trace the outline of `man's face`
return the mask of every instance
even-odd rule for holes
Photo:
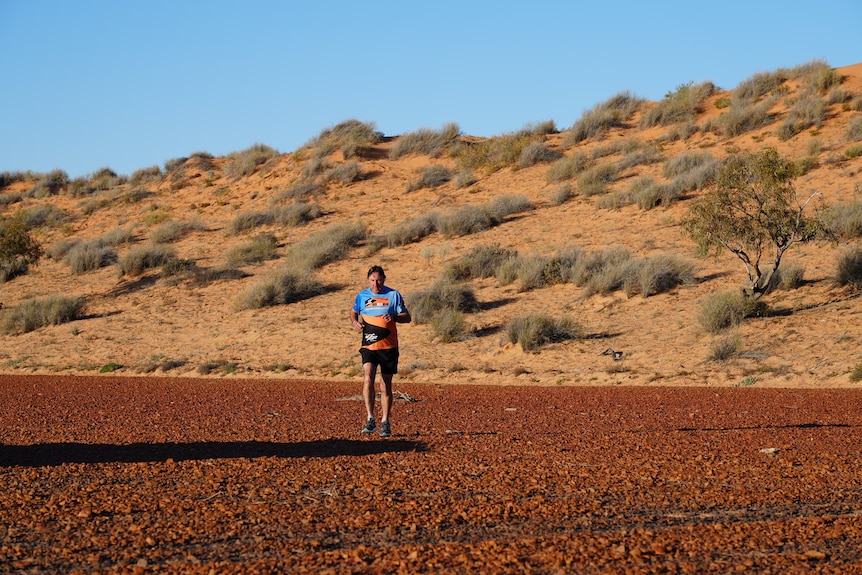
[[[376,294],[381,292],[382,288],[384,285],[384,277],[379,274],[379,272],[375,272],[368,276],[369,286],[372,292]]]

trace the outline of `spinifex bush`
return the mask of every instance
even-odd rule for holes
[[[554,318],[546,314],[535,314],[514,318],[506,324],[506,332],[510,342],[520,344],[524,351],[533,351],[546,344],[575,339],[581,336],[582,331],[575,321],[566,316]]]
[[[323,288],[313,277],[313,272],[307,268],[290,268],[282,266],[255,283],[237,297],[234,303],[236,310],[257,309],[265,307],[293,303],[322,293]]]
[[[50,325],[57,325],[75,320],[80,318],[84,308],[84,300],[79,297],[51,296],[44,298],[27,300],[14,307],[0,312],[0,331],[4,334],[19,334],[29,332]]]
[[[572,146],[585,140],[600,136],[612,128],[624,127],[626,123],[645,101],[633,95],[629,92],[620,92],[607,100],[596,105],[581,116],[573,125],[563,142],[565,146]]]
[[[118,265],[120,276],[124,275],[135,276],[140,275],[149,269],[159,267],[166,263],[169,259],[176,257],[174,250],[170,247],[156,244],[149,245],[132,248],[129,252],[119,259]]]
[[[844,286],[850,286],[857,290],[862,289],[862,248],[855,248],[844,253],[839,257],[836,268],[836,274],[835,279],[838,284]]]
[[[479,310],[479,306],[472,288],[466,284],[454,282],[444,279],[440,279],[427,289],[419,290],[409,295],[407,303],[414,321],[419,324],[426,323],[432,320],[435,315],[442,310],[451,310],[463,313],[472,313]]]
[[[441,343],[451,343],[465,339],[468,333],[464,316],[462,312],[449,308],[437,311],[431,318],[431,326],[434,334]]]
[[[698,319],[702,327],[709,333],[716,334],[728,328],[738,326],[745,319],[764,309],[764,306],[745,294],[740,290],[731,290],[729,291],[715,292],[704,297],[701,302]]]
[[[420,168],[417,172],[417,179],[409,183],[406,191],[411,192],[426,188],[433,188],[438,187],[450,181],[453,176],[452,171],[447,167],[440,165],[431,165]]]
[[[268,146],[259,143],[251,146],[244,150],[232,153],[227,156],[227,162],[224,169],[225,176],[236,178],[251,175],[261,165],[269,160],[278,156],[278,151]]]
[[[457,124],[448,123],[439,131],[428,129],[422,129],[400,136],[392,147],[389,155],[390,159],[395,160],[412,153],[427,155],[433,157],[440,157],[451,146],[457,142],[460,135],[460,129]]]
[[[475,278],[482,278],[495,277],[501,264],[507,260],[517,256],[517,251],[503,247],[496,243],[488,245],[484,244],[477,245],[462,257],[457,260],[448,263],[441,272],[441,277],[449,281],[463,281]]]
[[[250,263],[258,263],[265,260],[274,259],[276,257],[277,241],[276,237],[271,233],[257,234],[248,242],[232,248],[227,252],[226,257],[228,264],[233,265],[242,265]]]
[[[313,270],[338,260],[345,256],[349,250],[367,237],[367,227],[361,223],[343,223],[341,224],[333,224],[303,241],[292,245],[287,255],[287,265],[292,269]]]

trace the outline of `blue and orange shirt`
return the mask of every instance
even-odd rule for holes
[[[397,324],[393,321],[386,323],[382,317],[388,314],[393,317],[403,312],[407,309],[401,294],[397,290],[384,286],[379,293],[373,293],[369,287],[357,294],[352,310],[358,313],[360,321],[363,325],[362,338],[362,347],[371,350],[393,349],[398,347]]]

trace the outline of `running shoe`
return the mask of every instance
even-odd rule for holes
[[[380,432],[379,431],[380,437],[388,437],[392,436],[390,424],[388,420],[385,421],[381,421]]]
[[[375,431],[376,427],[375,419],[373,418],[368,418],[366,423],[364,427],[362,428],[361,433],[366,434],[371,433]]]

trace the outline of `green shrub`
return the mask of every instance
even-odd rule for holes
[[[307,299],[323,292],[323,288],[314,280],[312,272],[307,268],[300,268],[283,267],[275,270],[259,281],[253,284],[238,296],[234,303],[236,310],[257,309],[271,306],[289,304]]]
[[[862,248],[855,248],[841,254],[837,262],[835,279],[839,286],[850,286],[857,290],[862,289]]]
[[[856,158],[862,156],[862,145],[855,145],[845,150],[844,155],[849,159]]]
[[[79,297],[50,296],[45,298],[27,300],[15,306],[0,312],[0,331],[4,334],[18,334],[30,332],[48,325],[57,325],[75,320],[80,318],[84,309],[84,300]]]
[[[119,260],[118,265],[120,276],[124,275],[135,276],[140,275],[149,269],[161,266],[169,260],[176,257],[174,251],[169,247],[155,244],[133,248]]]
[[[510,342],[519,344],[523,350],[528,352],[533,351],[547,344],[579,338],[581,334],[581,329],[572,319],[565,316],[554,318],[546,314],[536,314],[514,318],[506,324],[506,332]]]
[[[43,253],[42,245],[33,237],[29,226],[25,222],[23,216],[19,213],[10,218],[4,218],[0,215],[0,283],[3,283],[16,276],[25,273],[30,265],[35,265]]]
[[[849,375],[849,381],[854,383],[862,381],[862,364],[857,364],[851,371]]]
[[[716,109],[723,109],[729,107],[731,103],[730,97],[724,96],[716,99],[715,104]]]
[[[702,299],[698,317],[701,326],[709,333],[716,334],[728,328],[740,325],[744,319],[755,314],[762,306],[756,301],[739,290],[732,290],[709,294]]]
[[[452,179],[452,171],[447,167],[440,165],[425,166],[417,170],[418,178],[414,181],[410,182],[407,187],[407,192],[412,192],[421,189],[438,187],[448,182]]]
[[[243,265],[251,263],[259,263],[263,261],[276,258],[277,242],[276,237],[270,233],[265,233],[254,236],[249,242],[231,248],[226,255],[227,262],[231,265]]]
[[[454,123],[448,123],[439,131],[428,129],[422,129],[400,136],[395,142],[390,151],[389,158],[395,160],[411,153],[427,155],[433,158],[442,156],[450,146],[455,144],[460,136],[460,127]]]

